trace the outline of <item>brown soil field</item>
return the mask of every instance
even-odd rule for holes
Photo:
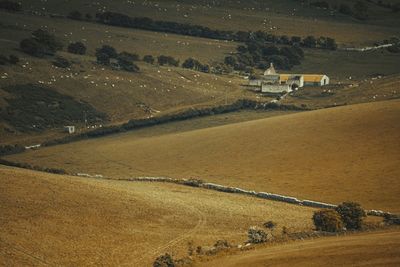
[[[258,248],[252,251],[242,253],[238,255],[230,255],[214,260],[196,264],[196,266],[204,266],[211,267],[224,266],[228,267],[251,266],[257,267],[266,266],[282,267],[291,266],[302,266],[306,267],[313,266],[391,266],[400,266],[400,231],[392,231],[357,234],[343,237],[338,237],[322,238],[318,239],[273,246],[268,246],[264,248]]]
[[[166,252],[173,253],[177,258],[186,255],[188,242],[192,241],[194,246],[213,245],[218,239],[225,239],[234,244],[241,244],[247,240],[247,229],[254,225],[261,226],[267,219],[277,222],[279,229],[286,225],[290,231],[307,231],[312,229],[311,217],[313,209],[236,195],[169,184],[124,182],[54,175],[0,166],[0,265],[11,266],[85,266],[92,265],[115,266],[149,266],[156,257]]]
[[[63,168],[73,173],[82,172],[118,177],[149,176],[193,177],[213,182],[250,189],[289,195],[301,198],[336,203],[344,201],[358,201],[366,208],[399,212],[399,201],[400,187],[398,183],[400,156],[400,127],[397,123],[400,119],[400,100],[394,100],[354,105],[300,113],[192,131],[187,131],[154,136],[150,133],[158,128],[148,128],[149,134],[135,135],[135,131],[123,134],[46,148],[6,157],[11,160],[49,167]]]

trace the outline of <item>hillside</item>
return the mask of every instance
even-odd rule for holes
[[[229,267],[238,266],[279,266],[281,267],[288,266],[363,266],[373,265],[374,266],[398,266],[400,263],[400,252],[399,248],[400,240],[400,232],[387,231],[389,232],[366,233],[342,237],[336,237],[313,240],[309,240],[298,243],[298,242],[276,246],[270,246],[252,251],[242,253],[238,255],[229,255],[216,260],[200,263],[195,266],[205,266],[209,267],[218,266],[224,266]]]
[[[399,213],[399,188],[398,183],[400,155],[399,142],[400,126],[396,123],[400,118],[400,100],[393,100],[306,112],[198,130],[154,135],[159,126],[123,134],[46,148],[7,157],[12,160],[41,166],[63,168],[73,173],[81,172],[106,175],[116,177],[149,176],[193,177],[223,184],[261,191],[290,195],[305,199],[309,199],[335,203],[351,200],[361,202],[366,208],[387,210]]]
[[[226,239],[232,244],[240,244],[247,240],[246,231],[251,225],[260,225],[266,220],[275,220],[280,227],[287,226],[290,231],[311,230],[312,209],[242,196],[237,196],[200,189],[165,184],[120,182],[54,175],[2,167],[0,165],[0,227],[0,262],[8,266],[41,266],[45,265],[58,266],[116,265],[149,266],[156,257],[169,251],[178,257],[187,255],[188,242],[192,241],[194,246],[213,245],[218,239]]]

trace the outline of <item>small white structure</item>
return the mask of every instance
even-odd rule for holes
[[[76,133],[75,132],[75,126],[64,126],[64,131],[70,134]]]
[[[260,91],[263,93],[279,94],[286,93],[296,90],[305,86],[324,86],[329,84],[330,80],[328,76],[324,74],[278,74],[275,69],[272,63],[271,63],[269,68],[265,71],[263,76],[259,78],[249,80],[249,86],[255,87],[256,91]]]

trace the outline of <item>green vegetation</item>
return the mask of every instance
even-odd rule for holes
[[[357,230],[362,228],[362,224],[364,217],[366,217],[365,211],[362,208],[360,204],[353,202],[344,202],[337,207],[336,210],[340,215],[345,226],[347,230]]]
[[[153,267],[174,267],[176,266],[172,257],[170,254],[166,253],[165,255],[160,255],[162,256],[157,257],[153,264]]]
[[[342,231],[343,227],[343,222],[341,218],[339,213],[334,210],[333,210],[323,209],[325,210],[321,210],[314,212],[313,219],[312,217],[315,226],[318,231],[335,232],[337,232]]]
[[[114,47],[107,45],[103,45],[102,47],[96,50],[96,54],[97,62],[102,65],[108,66],[112,65],[111,62],[112,59],[116,60],[116,63],[113,63],[116,69],[119,69],[130,72],[137,72],[140,70],[138,66],[133,63],[133,61],[135,61],[139,60],[139,55],[126,52],[124,52],[118,53],[116,49]]]
[[[13,96],[5,99],[9,105],[5,109],[0,111],[2,119],[20,131],[39,131],[50,128],[59,127],[69,124],[84,123],[86,118],[88,123],[104,122],[106,119],[106,115],[97,111],[90,105],[76,100],[69,96],[63,95],[49,88],[42,86],[30,84],[18,85],[2,88]]]
[[[179,65],[179,60],[176,59],[171,56],[160,55],[157,59],[158,60],[158,64],[162,66],[166,65],[178,67]]]
[[[6,0],[2,0],[4,1],[0,1],[0,9],[6,10],[8,11],[17,12],[22,10],[22,6],[21,3],[17,2],[10,1]]]
[[[45,30],[39,29],[32,33],[32,38],[23,39],[20,43],[20,47],[22,51],[30,55],[37,57],[43,57],[47,55],[52,56],[58,51],[62,49],[63,45],[59,39],[52,34]]]
[[[206,73],[210,72],[210,68],[208,65],[204,65],[197,60],[192,58],[188,58],[182,63],[182,67],[185,68],[192,69],[198,71],[204,72]]]
[[[70,43],[67,48],[68,52],[75,54],[81,55],[85,55],[86,53],[87,48],[86,47],[82,42],[73,42],[75,43]]]

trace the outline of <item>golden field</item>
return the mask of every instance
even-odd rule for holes
[[[194,188],[166,184],[112,181],[53,175],[31,171],[0,167],[0,226],[0,263],[9,266],[86,266],[90,265],[119,266],[150,266],[156,257],[168,251],[178,257],[187,255],[188,242],[192,241],[194,246],[213,245],[218,239],[226,239],[232,244],[243,244],[247,239],[247,229],[254,225],[260,226],[267,220],[272,220],[278,223],[278,229],[285,226],[291,231],[306,231],[312,229],[312,209],[276,202]]]
[[[211,128],[154,135],[158,126],[108,137],[45,148],[7,157],[10,160],[48,167],[63,168],[72,173],[85,172],[91,174],[100,174],[113,177],[152,176],[189,177],[249,189],[289,195],[301,198],[336,203],[344,201],[358,201],[366,208],[399,212],[399,188],[398,183],[400,155],[399,142],[400,129],[398,124],[400,113],[400,100],[393,100],[334,108],[274,117]],[[179,128],[179,123],[173,126]]]

